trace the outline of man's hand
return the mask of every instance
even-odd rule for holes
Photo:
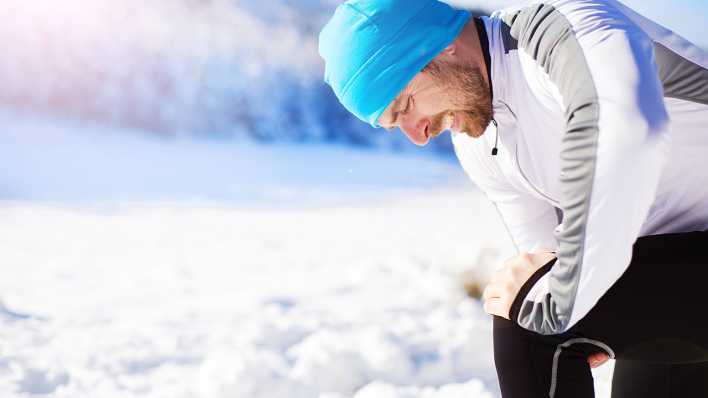
[[[591,368],[596,368],[603,365],[605,363],[609,360],[609,356],[605,353],[603,352],[599,352],[601,353],[596,353],[589,356],[587,360],[587,361]]]
[[[511,306],[519,291],[524,284],[536,271],[555,257],[554,253],[547,251],[532,253],[522,253],[507,260],[501,268],[494,273],[490,282],[485,289],[483,295],[485,311],[492,315],[497,315],[507,319],[510,318],[509,314]],[[591,355],[586,359],[591,368],[596,368],[604,364],[609,360],[609,356],[603,352]]]
[[[484,304],[484,310],[491,315],[496,315],[510,320],[510,309],[519,291],[524,284],[537,270],[556,257],[553,252],[547,251],[533,253],[522,253],[506,261],[502,267],[493,274],[490,282],[485,289],[483,294]]]

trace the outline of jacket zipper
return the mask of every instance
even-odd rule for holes
[[[537,194],[543,197],[552,203],[555,207],[560,208],[559,202],[555,199],[546,194],[534,185],[532,184],[523,171],[520,166],[518,158],[518,148],[519,147],[515,146],[515,159],[514,159],[517,169],[524,180]]]
[[[555,207],[560,208],[559,202],[555,199],[546,194],[532,184],[523,171],[520,166],[518,158],[518,147],[515,143],[514,150],[514,161],[516,168],[528,186],[540,196],[552,203]],[[495,143],[492,151],[492,155],[496,155],[498,150],[497,149],[498,139],[500,134],[499,131],[499,127],[497,122],[493,117],[491,122],[494,124],[496,133]],[[516,118],[515,114],[507,104],[502,101],[498,101],[504,105],[514,118]]]

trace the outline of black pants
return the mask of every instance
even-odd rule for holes
[[[530,332],[503,318],[494,317],[494,356],[503,398],[594,398],[592,375],[587,360],[588,355],[602,351],[615,356],[617,360],[613,383],[613,398],[708,398],[708,231],[676,234],[656,235],[639,238],[633,248],[632,260],[626,272],[583,319],[566,332],[559,335],[545,336]]]

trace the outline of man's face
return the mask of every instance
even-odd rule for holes
[[[413,79],[392,103],[388,106],[379,119],[379,124],[388,130],[398,126],[412,142],[420,146],[426,145],[430,139],[447,130],[466,133],[475,138],[481,136],[492,119],[492,106],[489,88],[479,68],[461,64],[453,64],[436,59]]]

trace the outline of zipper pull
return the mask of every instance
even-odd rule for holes
[[[492,157],[493,156],[496,156],[498,152],[498,137],[499,139],[498,125],[495,119],[493,119],[491,120],[495,127],[495,131],[496,135],[495,142],[494,146],[491,152]]]

